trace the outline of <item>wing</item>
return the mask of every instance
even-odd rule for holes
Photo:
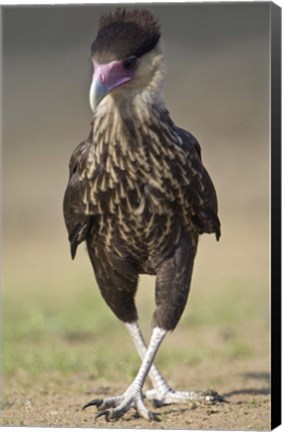
[[[68,237],[70,242],[71,254],[73,260],[76,254],[77,246],[86,239],[87,234],[93,221],[93,217],[84,199],[85,193],[87,189],[87,183],[85,177],[83,176],[83,172],[86,166],[85,164],[87,156],[90,150],[90,143],[86,141],[80,144],[74,151],[71,157],[69,167],[69,180],[67,188],[65,192],[63,204],[64,218],[68,233]]]
[[[219,240],[220,234],[220,222],[218,216],[217,217],[218,209],[217,198],[215,189],[211,179],[201,160],[201,149],[199,144],[193,135],[183,129],[177,127],[177,133],[182,142],[182,147],[187,156],[187,168],[189,181],[189,185],[187,186],[185,199],[189,207],[189,211],[192,212],[192,220],[200,233],[215,233],[216,239]]]

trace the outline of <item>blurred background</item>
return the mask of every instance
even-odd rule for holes
[[[127,344],[121,354],[133,351],[126,333],[100,297],[84,245],[79,246],[77,259],[72,263],[62,212],[62,201],[68,178],[68,163],[72,151],[78,143],[88,136],[91,112],[88,102],[88,91],[91,77],[90,46],[96,35],[99,16],[113,7],[97,5],[4,7],[3,12],[3,304],[4,373],[8,378],[20,373],[21,379],[43,370],[79,371],[84,368],[101,375],[106,367],[98,358],[105,346],[105,341]],[[167,106],[175,123],[193,133],[200,142],[204,161],[217,189],[222,236],[218,244],[213,236],[201,236],[188,305],[175,335],[185,335],[187,347],[171,336],[163,346],[164,357],[174,348],[183,362],[201,360],[205,355],[250,356],[268,355],[269,273],[269,9],[269,3],[189,3],[181,4],[145,5],[160,19],[167,60],[167,74],[165,90]],[[154,279],[145,276],[141,278],[137,299],[145,334],[149,336],[151,315],[154,308]],[[193,339],[193,334],[210,335],[211,331],[217,339],[206,337]],[[113,356],[109,345],[105,358]]]

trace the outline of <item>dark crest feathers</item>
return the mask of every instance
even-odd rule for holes
[[[140,57],[155,47],[161,35],[159,22],[151,13],[148,9],[143,9],[129,10],[122,8],[117,8],[115,11],[102,15],[99,21],[99,28],[97,36],[91,47],[92,55],[101,55],[110,54],[119,59],[134,55]]]
[[[108,13],[101,16],[99,22],[99,29],[115,24],[119,24],[129,22],[133,22],[145,31],[149,31],[160,34],[160,25],[158,21],[152,14],[149,10],[145,9],[127,10],[122,8],[118,8],[113,12]]]

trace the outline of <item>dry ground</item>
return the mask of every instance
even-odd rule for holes
[[[194,404],[172,405],[153,409],[161,415],[161,423],[149,422],[136,416],[134,410],[129,411],[121,420],[108,423],[102,418],[95,420],[96,408],[81,411],[82,405],[92,398],[116,394],[120,394],[130,382],[127,378],[123,379],[124,371],[116,372],[114,381],[100,377],[95,379],[91,376],[90,371],[63,375],[57,372],[41,372],[32,383],[23,369],[12,378],[4,380],[5,390],[3,417],[3,425],[10,426],[47,426],[117,428],[204,429],[227,430],[266,430],[270,429],[270,400],[268,355],[258,345],[257,356],[234,354],[227,359],[205,358],[197,364],[186,364],[182,361],[162,369],[177,389],[206,389],[212,387],[223,395],[226,402],[212,405]],[[214,337],[213,343],[221,346],[223,341],[229,335],[215,334],[211,331],[206,337]],[[185,335],[183,330],[175,337],[180,342]],[[79,343],[75,343],[73,349],[79,350]],[[264,337],[259,339],[264,346],[265,331]]]

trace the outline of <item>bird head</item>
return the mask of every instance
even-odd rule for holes
[[[93,67],[93,76],[91,85],[89,98],[92,111],[94,112],[99,104],[106,96],[110,94],[118,100],[122,95],[124,99],[128,98],[129,94],[134,94],[145,88],[156,78],[161,74],[161,66],[163,63],[163,52],[159,44],[160,34],[160,27],[158,22],[152,14],[146,9],[132,10],[127,10],[118,8],[112,13],[104,15],[100,18],[98,33],[91,47],[91,59]]]

